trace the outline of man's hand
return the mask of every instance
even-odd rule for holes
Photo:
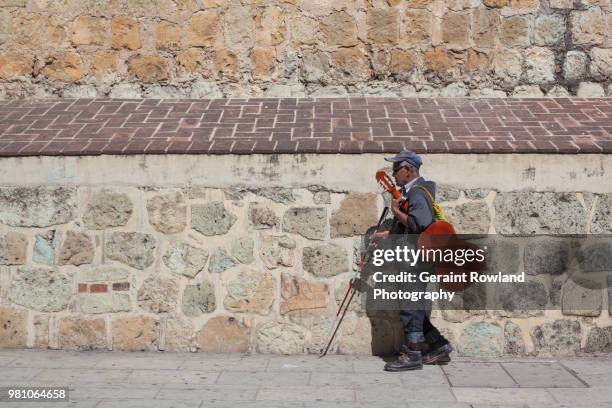
[[[384,231],[380,232],[377,232],[373,234],[372,235],[370,239],[371,239],[371,241],[378,245],[380,242],[388,238],[390,233],[389,231]]]
[[[398,216],[398,214],[402,213],[400,206],[404,199],[403,197],[399,197],[401,198],[393,199],[392,198],[391,209],[392,211],[395,216]]]

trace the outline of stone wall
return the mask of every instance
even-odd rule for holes
[[[0,159],[0,347],[88,349],[287,353],[318,352],[326,339],[340,297],[352,270],[363,233],[376,222],[384,200],[377,192],[372,174],[385,163],[380,155],[210,155],[39,157],[6,158]],[[612,232],[612,157],[608,155],[539,155],[424,155],[424,176],[439,183],[438,198],[460,232],[555,235]],[[588,310],[549,310],[542,313],[505,314],[498,311],[434,312],[434,320],[455,343],[461,355],[499,355],[504,354],[569,355],[584,351],[610,351],[612,340],[611,295],[605,289],[590,297]],[[333,350],[342,353],[375,353],[393,350],[400,343],[402,333],[397,314],[365,313],[356,301],[346,318]],[[511,257],[516,268],[532,270],[532,262],[518,250]],[[576,289],[559,287],[557,293]]]
[[[502,96],[510,95],[531,96],[552,95],[602,96],[610,93],[608,86],[611,74],[611,0],[278,0],[0,0],[0,97],[92,97],[97,96],[182,98],[264,96],[280,97],[345,95]]]

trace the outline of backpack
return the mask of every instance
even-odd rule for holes
[[[468,249],[475,250],[479,248],[477,245],[458,238],[453,226],[448,221],[441,208],[427,188],[420,185],[413,186],[424,190],[430,198],[434,211],[434,220],[420,235],[417,242],[417,246],[429,249],[437,249],[464,250]],[[486,262],[467,262],[461,267],[443,261],[434,263],[436,276],[461,273],[466,274],[470,271],[481,273],[486,267]],[[439,286],[443,289],[456,292],[465,290],[472,283],[468,282],[446,282],[440,281]]]

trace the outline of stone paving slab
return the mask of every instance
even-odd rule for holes
[[[518,387],[517,383],[499,363],[470,363],[464,362],[454,363],[441,367],[448,377],[451,386],[456,387]]]
[[[75,369],[54,368],[43,370],[32,378],[30,380],[34,382],[56,385],[68,384],[99,383],[115,383],[122,384],[126,382],[127,378],[132,372],[129,370],[115,370],[93,369]]]
[[[192,401],[197,400],[201,401],[218,400],[231,402],[246,401],[254,401],[260,387],[256,386],[215,385],[197,386],[190,385],[190,386],[168,388],[168,386],[158,390],[155,398],[172,400],[187,401]]]
[[[141,408],[145,407],[158,408],[198,408],[202,406],[201,401],[190,401],[168,400],[154,399],[150,400],[142,400],[120,401],[110,401],[108,400],[99,402],[94,408]],[[207,404],[206,407],[211,406]]]
[[[418,401],[410,403],[405,399],[392,402],[378,402],[374,403],[370,402],[337,402],[333,403],[327,402],[307,402],[304,404],[304,408],[396,408],[400,407],[411,408],[471,408],[471,404],[456,402],[450,402],[446,401],[442,402],[438,401]]]
[[[355,391],[353,387],[347,386],[343,387],[333,386],[298,386],[276,387],[264,386],[259,391],[257,398],[258,401],[344,401],[355,401]]]
[[[340,372],[345,373],[350,372],[354,372],[354,359],[348,356],[337,356],[331,355],[324,358],[319,358],[316,356],[309,356],[303,357],[297,356],[270,356],[269,364],[266,371],[275,372],[306,371],[327,372]]]
[[[70,390],[70,398],[75,400],[90,399],[153,399],[160,391],[159,387],[150,385],[118,384],[108,384],[100,383],[98,384],[79,384],[71,385]],[[42,382],[34,382],[40,384],[47,384]]]
[[[193,384],[208,385],[217,383],[221,372],[186,370],[181,369],[177,370],[152,370],[139,369],[131,371],[124,381],[131,384],[153,384],[158,385],[165,384],[166,387],[170,387],[173,384]]]
[[[341,97],[337,98],[197,99],[64,99],[0,101],[0,156],[43,155],[156,154],[343,153],[348,154],[394,152],[405,149],[428,153],[612,153],[612,100],[599,98],[439,98]]]
[[[318,386],[332,386],[336,385],[349,386],[356,386],[381,384],[399,386],[403,385],[402,378],[410,373],[390,373],[386,372],[370,373],[357,373],[348,375],[347,373],[342,373],[316,372],[316,371],[311,373],[309,385]]]
[[[453,389],[453,393],[459,402],[486,404],[496,404],[501,406],[512,405],[520,405],[522,404],[530,406],[538,407],[542,404],[553,404],[556,402],[550,393],[545,389],[532,388],[528,389],[516,388],[480,388],[458,387]]]
[[[612,360],[608,359],[599,359],[577,360],[573,359],[569,360],[564,359],[559,362],[561,364],[575,375],[584,381],[591,387],[604,387],[612,385],[612,375],[610,372],[610,368],[612,365]]]
[[[583,404],[588,401],[589,404],[593,407],[599,406],[612,402],[612,386],[605,387],[597,387],[586,389],[588,390],[577,388],[562,388],[548,389],[551,394],[557,402],[568,405],[579,404]]]
[[[585,383],[573,375],[560,365],[556,363],[502,363],[503,367],[512,377],[516,381],[520,387],[535,388],[562,388],[566,387],[575,388],[583,388],[588,386]]]
[[[209,355],[202,353],[177,353],[69,352],[49,350],[0,350],[0,361],[9,362],[1,370],[0,385],[27,386],[69,386],[71,403],[36,403],[26,404],[0,403],[0,408],[34,406],[98,408],[163,407],[189,407],[292,408],[427,407],[463,408],[472,407],[539,407],[612,407],[612,364],[609,358],[545,359],[529,358],[514,359],[508,358],[471,360],[459,357],[446,366],[427,366],[422,370],[398,373],[388,373],[381,370],[385,361],[379,357],[357,356],[331,356],[321,359],[311,355],[289,356],[233,354],[227,355]]]
[[[222,372],[216,382],[217,384],[236,385],[266,385],[271,386],[275,385],[282,386],[297,386],[307,384],[309,383],[311,372],[290,372],[281,374],[274,372],[248,371],[225,371],[227,372]]]
[[[400,387],[385,385],[378,385],[376,386],[370,385],[368,386],[360,386],[356,388],[356,399],[361,402],[382,403],[396,403],[399,401],[411,401],[415,402],[419,401],[434,402],[452,402],[456,401],[454,396],[449,387],[432,386],[428,387],[404,386]]]
[[[197,358],[198,359],[185,359],[180,365],[180,369],[194,370],[213,371],[265,371],[269,363],[268,358],[263,356],[244,356],[239,359],[231,359],[225,360],[217,359],[209,360]]]

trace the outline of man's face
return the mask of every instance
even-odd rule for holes
[[[397,167],[393,169],[393,175],[398,186],[403,186],[415,178],[414,170],[410,166],[404,166],[397,168]]]

